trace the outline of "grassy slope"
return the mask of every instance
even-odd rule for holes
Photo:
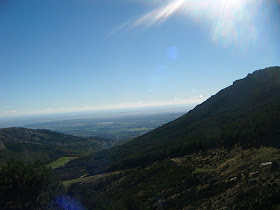
[[[64,166],[65,165],[71,160],[78,158],[79,157],[62,157],[54,161],[47,165],[47,166],[52,168],[53,169],[59,168]]]
[[[80,184],[70,186],[69,191],[79,198],[86,207],[91,208],[95,207],[98,201],[104,202],[103,206],[108,206],[120,203],[127,207],[127,202],[132,202],[137,203],[144,208],[162,208],[183,209],[184,207],[188,209],[207,208],[215,209],[235,207],[236,208],[248,208],[249,206],[267,208],[278,205],[280,201],[272,197],[279,195],[280,177],[279,167],[280,155],[280,150],[274,148],[262,147],[259,149],[252,149],[242,150],[240,146],[230,150],[221,148],[161,161],[155,162],[147,167],[130,170],[119,171],[115,173],[83,177],[76,179],[67,181],[66,185],[73,183],[79,183]],[[271,162],[274,164],[261,167],[260,165],[267,162]],[[90,195],[98,196],[94,198],[87,200],[84,198]],[[100,198],[107,198],[101,201]]]

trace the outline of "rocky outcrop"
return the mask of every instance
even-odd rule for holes
[[[0,143],[0,150],[5,150],[6,149],[5,145],[1,142]]]

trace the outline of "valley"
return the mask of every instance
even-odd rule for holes
[[[6,161],[10,158],[33,161],[36,160],[41,160],[45,163],[47,163],[61,157],[68,156],[83,156],[99,150],[111,147],[113,144],[113,140],[97,137],[83,138],[59,133],[48,130],[43,129],[39,130],[23,128],[7,128],[3,129],[0,129],[0,141],[3,146],[2,147],[0,155],[0,163]]]
[[[8,169],[4,168],[23,163],[7,161],[10,157],[28,162],[38,159],[44,160],[33,165],[44,170],[51,170],[55,178],[51,183],[56,183],[56,195],[63,196],[63,202],[71,203],[77,209],[280,209],[280,143],[280,67],[270,67],[253,73],[229,86],[185,114],[166,114],[136,117],[130,117],[101,120],[75,120],[33,125],[39,127],[66,131],[71,127],[70,132],[76,133],[80,128],[84,133],[84,137],[75,136],[44,129],[12,128],[0,129],[1,154],[0,177],[2,176],[2,188],[9,190],[12,185],[5,184]],[[112,138],[96,137],[88,137],[94,131],[85,132],[87,128],[91,129],[95,126],[103,132],[113,133]],[[48,209],[63,209],[57,197],[49,198]],[[3,201],[0,206],[5,208],[12,204]],[[25,204],[32,207],[32,202]],[[22,205],[14,202],[13,206]],[[149,131],[154,125],[155,129]],[[137,132],[145,132],[141,135]]]
[[[30,124],[24,125],[24,127],[36,129],[47,129],[70,135],[78,136],[83,137],[89,137],[96,136],[104,138],[111,139],[115,141],[121,141],[134,138],[144,134],[162,125],[179,117],[185,113],[183,112],[174,112],[170,111],[170,112],[158,114],[152,114],[132,112],[130,115],[122,114],[118,114],[121,116],[108,117],[110,116],[98,117],[88,117],[85,119],[76,119],[60,121],[56,121],[45,123]],[[189,109],[186,107],[185,112]]]
[[[0,210],[202,210],[280,210],[280,4],[279,0],[91,0],[0,0]]]

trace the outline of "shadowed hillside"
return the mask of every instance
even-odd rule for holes
[[[0,130],[0,148],[1,152],[0,157],[0,162],[10,157],[14,158],[25,159],[50,159],[66,155],[76,155],[87,154],[91,152],[97,151],[112,145],[112,141],[97,137],[88,138],[84,138],[67,135],[52,131],[48,130],[39,129],[37,130],[33,129],[19,128],[5,128]]]
[[[183,116],[125,144],[99,153],[90,157],[86,160],[89,172],[93,174],[106,170],[111,170],[143,166],[151,163],[157,160],[184,155],[197,151],[215,148],[222,146],[230,147],[233,145],[238,144],[244,147],[250,147],[263,145],[272,146],[279,146],[280,133],[279,129],[280,119],[280,67],[272,67],[262,70],[258,70],[243,79],[235,81],[232,85],[222,90]],[[75,165],[75,161],[71,162]]]
[[[63,167],[56,169],[56,174],[64,180],[64,184],[68,189],[68,194],[78,199],[86,208],[105,209],[278,209],[280,205],[279,198],[280,173],[279,175],[280,160],[279,151],[280,127],[280,67],[275,67],[257,71],[243,79],[235,82],[183,116],[125,144],[92,154],[87,157],[76,159],[69,162]]]

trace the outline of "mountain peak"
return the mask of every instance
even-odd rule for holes
[[[276,67],[270,67],[263,69],[257,70],[252,73],[250,73],[243,79],[235,81],[234,83],[245,80],[246,82],[249,80],[255,81],[261,84],[275,83],[280,84],[280,67],[278,66],[274,66]]]

